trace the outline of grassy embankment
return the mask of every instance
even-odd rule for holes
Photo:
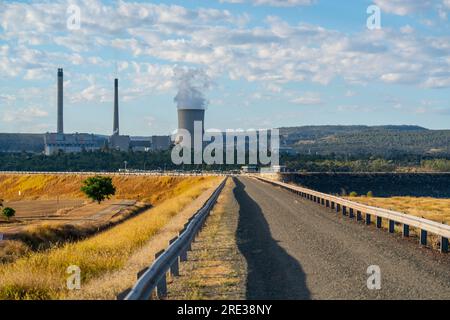
[[[73,243],[68,243],[60,247],[42,252],[32,253],[11,263],[0,266],[0,299],[57,299],[64,298],[67,293],[66,284],[67,275],[66,270],[69,265],[78,265],[81,270],[82,281],[85,283],[107,272],[120,269],[132,254],[141,247],[190,202],[206,190],[219,182],[219,178],[194,178],[189,181],[183,181],[175,189],[168,193],[173,195],[151,209],[108,230],[88,239]]]
[[[450,199],[443,199],[424,197],[393,197],[389,198],[367,197],[346,197],[350,200],[362,203],[368,205],[400,212],[423,218],[440,223],[450,225]],[[440,239],[434,235],[430,235],[430,242],[433,247],[438,247]],[[411,234],[418,237],[419,231],[414,228],[411,228]],[[396,225],[396,232],[401,232],[401,225]],[[383,227],[387,228],[387,221],[383,221]]]
[[[450,199],[425,198],[405,197],[377,198],[366,197],[349,197],[349,199],[355,201],[368,205],[392,210],[423,218],[441,223],[450,224]]]
[[[131,217],[142,212],[150,206],[154,206],[183,192],[192,184],[196,184],[202,178],[194,177],[169,177],[113,176],[113,182],[117,189],[114,199],[137,199],[141,201],[131,208],[124,210],[118,215],[108,221],[73,223],[49,222],[24,226],[19,233],[14,236],[12,240],[4,241],[0,246],[0,263],[9,263],[32,251],[47,249],[67,242],[79,240],[122,222]],[[0,175],[0,199],[11,201],[53,199],[57,197],[61,199],[86,199],[80,189],[82,182],[88,176],[76,175],[49,175]],[[0,216],[0,224],[7,222]]]
[[[0,176],[0,198],[6,201],[49,199],[86,199],[85,195],[80,191],[81,183],[89,176],[79,175],[54,175],[50,174],[46,175],[12,175],[6,174]],[[176,189],[177,185],[189,178],[182,177],[134,176],[113,176],[113,183],[117,188],[116,195],[112,198],[119,199],[136,199],[154,204],[164,200],[176,193]]]

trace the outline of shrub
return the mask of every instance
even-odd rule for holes
[[[353,191],[348,195],[351,197],[357,197],[358,195],[358,193],[354,191]]]
[[[374,196],[372,191],[368,191],[370,192],[367,192],[367,197],[373,198],[372,197]]]
[[[16,212],[15,210],[9,207],[5,207],[2,211],[2,215],[8,220],[12,217],[14,217]]]

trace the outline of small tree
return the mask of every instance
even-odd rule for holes
[[[348,195],[351,197],[357,197],[358,195],[358,193],[354,191],[353,191]]]
[[[15,216],[16,211],[13,209],[9,207],[5,207],[2,211],[2,215],[9,221],[10,218]]]
[[[371,197],[370,198],[374,196],[372,191],[370,191],[367,193],[367,197]]]
[[[108,199],[115,194],[116,190],[112,182],[112,177],[93,176],[95,177],[90,177],[83,181],[84,186],[81,187],[81,191],[85,193],[87,197],[88,197],[94,201],[97,201],[99,204],[106,199]]]

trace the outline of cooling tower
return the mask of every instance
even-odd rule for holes
[[[191,135],[192,138],[194,134],[194,122],[197,121],[201,121],[202,123],[202,134],[204,131],[204,120],[205,110],[203,109],[178,109],[178,128],[181,129],[186,129]]]
[[[63,69],[59,67],[57,75],[57,132],[58,134],[62,134],[64,133],[63,122]]]
[[[113,135],[119,135],[119,111],[118,92],[118,80],[116,77],[114,84],[114,110],[113,129]]]

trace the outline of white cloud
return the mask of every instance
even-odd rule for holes
[[[6,104],[9,104],[15,101],[16,99],[17,98],[13,95],[5,94],[0,94],[0,101]]]
[[[319,94],[317,93],[307,92],[309,93],[306,93],[302,96],[291,100],[292,103],[302,105],[319,105],[323,104],[323,102]]]
[[[214,79],[225,77],[235,80],[243,79],[252,82],[261,82],[270,92],[279,93],[284,84],[306,81],[325,85],[338,78],[350,84],[365,84],[373,82],[402,83],[425,87],[450,87],[450,36],[423,36],[407,25],[399,30],[385,28],[377,32],[362,31],[351,35],[319,26],[304,23],[290,24],[279,18],[269,16],[264,23],[256,27],[249,27],[240,23],[247,18],[243,15],[235,15],[226,10],[208,9],[188,9],[180,6],[119,1],[116,5],[99,1],[86,1],[81,3],[83,19],[82,28],[78,31],[65,31],[65,1],[29,4],[3,3],[0,12],[0,20],[4,33],[1,37],[8,44],[0,46],[0,74],[12,78],[20,76],[32,80],[46,75],[53,78],[57,66],[83,66],[90,65],[106,68],[108,73],[116,66],[110,56],[102,56],[101,50],[139,57],[139,62],[121,59],[117,63],[117,70],[131,86],[122,90],[124,99],[132,99],[140,96],[173,90],[173,65],[194,65],[205,69],[208,76]],[[71,77],[80,93],[73,101],[92,101],[103,98],[111,90],[103,91],[104,84],[82,83],[84,74],[76,74],[76,68],[67,68],[72,72]],[[376,0],[387,11],[398,14],[416,12],[423,6],[427,6],[430,1]],[[255,0],[255,4],[289,4],[308,5],[314,1],[291,1]],[[45,52],[33,46],[37,42],[53,48]],[[146,63],[144,59],[157,59],[159,63]]]
[[[220,0],[221,3],[243,3],[247,2],[251,3],[256,6],[262,6],[264,5],[276,7],[287,7],[312,5],[317,1],[313,0]]]
[[[37,118],[42,118],[48,116],[48,112],[38,107],[34,106],[30,107],[29,107],[17,110],[11,109],[12,110],[7,110],[3,112],[2,119],[4,122],[11,123],[31,122]]]
[[[429,8],[432,4],[432,0],[375,0],[374,3],[380,7],[385,12],[403,16],[418,12],[425,9]]]

